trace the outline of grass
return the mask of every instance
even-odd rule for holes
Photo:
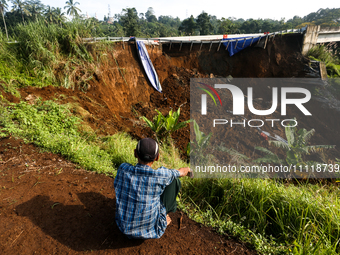
[[[83,42],[82,38],[90,37],[91,28],[87,21],[83,20],[76,19],[61,26],[54,24],[47,24],[41,20],[18,25],[15,29],[15,34],[14,38],[18,43],[8,44],[5,38],[0,35],[0,83],[6,92],[10,92],[15,95],[19,96],[17,89],[21,87],[32,86],[43,87],[49,85],[62,86],[68,88],[79,88],[83,90],[87,89],[89,85],[89,81],[96,75],[97,68],[93,57],[91,53],[91,48],[97,46],[92,46]]]
[[[59,105],[52,101],[47,101],[43,102],[38,100],[34,106],[24,102],[17,104],[10,104],[0,100],[0,110],[2,114],[0,117],[0,137],[5,137],[10,135],[23,138],[27,142],[31,142],[43,149],[61,155],[88,170],[94,171],[112,176],[114,176],[119,165],[124,162],[135,164],[136,160],[133,153],[137,142],[125,133],[118,133],[112,136],[106,137],[99,137],[89,128],[84,127],[80,118],[73,116],[67,105]],[[172,166],[177,168],[188,165],[181,161],[176,150],[173,145],[166,145],[161,148],[162,161],[156,163],[156,166],[164,165],[168,167]]]
[[[187,211],[194,213],[199,211],[199,215],[209,215],[201,219],[209,225],[214,226],[221,232],[230,232],[253,245],[264,254],[272,253],[276,254],[293,252],[291,254],[337,254],[340,235],[340,204],[338,198],[340,191],[338,187],[307,184],[284,184],[271,179],[229,179],[199,179],[187,180],[182,192],[183,206],[194,204],[196,207],[187,207]]]

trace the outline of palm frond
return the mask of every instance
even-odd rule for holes
[[[257,146],[253,147],[256,149],[254,150],[258,150],[267,154],[268,155],[276,155],[274,153],[267,149],[263,147]]]
[[[272,155],[267,155],[264,157],[253,160],[253,163],[267,163],[282,164],[283,162],[283,160],[282,160],[275,155],[274,156]]]
[[[249,160],[249,159],[250,158],[245,155],[232,148],[228,148],[221,146],[219,149],[222,151],[226,152],[232,156],[238,159]]]
[[[286,126],[288,127],[285,127],[285,132],[287,140],[289,145],[293,145],[295,141],[295,127],[290,126]]]
[[[313,145],[311,146],[307,146],[305,147],[309,150],[307,151],[314,152],[321,152],[328,149],[334,149],[335,147],[335,145]]]
[[[307,130],[303,128],[304,129],[301,129],[297,132],[299,136],[298,137],[298,143],[301,144],[307,144],[308,142],[315,132],[315,131],[316,130],[312,129],[308,131]]]
[[[269,141],[269,144],[273,144],[275,147],[280,148],[287,150],[290,150],[289,142],[288,140],[288,144],[285,143],[281,141]]]

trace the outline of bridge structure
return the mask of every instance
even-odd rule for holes
[[[311,48],[317,44],[320,44],[334,42],[340,42],[340,27],[331,27],[311,26],[307,26],[305,31],[304,34],[304,38],[302,50],[302,54],[307,54],[307,53]]]
[[[225,39],[238,43],[242,44],[247,39],[254,39],[258,38],[263,39],[266,41],[271,39],[278,35],[289,33],[299,33],[304,35],[301,51],[305,56],[309,50],[314,46],[318,44],[333,42],[340,42],[340,27],[331,27],[311,26],[309,25],[299,29],[292,29],[270,33],[268,32],[263,33],[245,34],[235,34],[192,36],[170,37],[146,38],[136,38],[134,39],[144,41],[145,44],[170,44],[168,45],[177,44],[190,43],[191,45],[196,44],[210,44],[209,51],[212,45],[218,43],[217,51],[224,47],[222,44]],[[122,41],[124,46],[124,42],[131,40],[131,37],[102,37],[98,38],[84,38],[83,40],[90,43],[99,41],[103,40],[116,41]],[[181,49],[181,46],[178,48]]]

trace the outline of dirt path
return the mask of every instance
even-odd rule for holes
[[[212,230],[192,221],[184,214],[180,230],[179,228],[180,212],[171,214],[172,222],[161,239],[140,241],[127,239],[118,229],[114,221],[115,197],[112,178],[83,170],[57,155],[49,153],[40,153],[37,147],[12,138],[5,138],[0,141],[0,254],[80,254],[90,252],[94,254],[250,254],[257,254],[240,242],[216,234]]]

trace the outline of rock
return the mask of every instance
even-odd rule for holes
[[[38,97],[32,94],[30,94],[25,98],[26,102],[27,100],[29,104],[33,105],[36,101],[38,98]]]

